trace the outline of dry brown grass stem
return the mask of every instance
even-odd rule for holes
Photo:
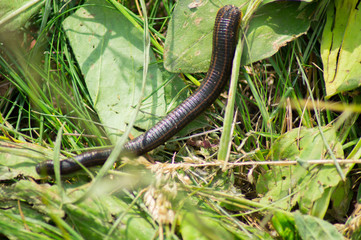
[[[161,169],[164,171],[170,171],[180,169],[188,169],[192,167],[222,167],[226,164],[222,161],[216,161],[218,162],[200,163],[159,163],[152,165],[147,166],[153,169],[151,170]],[[230,168],[240,166],[250,166],[267,165],[286,166],[295,165],[299,164],[299,161],[293,160],[284,160],[280,161],[269,161],[255,162],[251,161],[243,162],[226,163],[227,168]],[[320,164],[324,165],[327,164],[334,164],[334,160],[330,159],[323,160],[308,160],[303,162],[311,165]],[[350,164],[361,163],[361,159],[338,159],[337,162],[342,165],[343,164]]]

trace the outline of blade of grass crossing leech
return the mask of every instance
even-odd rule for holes
[[[230,150],[231,142],[231,138],[233,134],[232,129],[232,124],[234,116],[234,105],[236,96],[238,79],[239,74],[240,62],[243,50],[243,43],[244,43],[243,39],[238,43],[234,57],[232,70],[231,81],[228,95],[228,99],[226,108],[222,134],[217,158],[219,160],[227,162],[228,161],[227,157]]]
[[[230,149],[231,143],[231,138],[233,134],[232,129],[232,123],[234,116],[234,105],[235,101],[238,83],[238,78],[240,66],[241,59],[243,51],[243,47],[245,42],[245,38],[243,36],[246,33],[241,30],[239,35],[242,35],[241,39],[237,45],[232,67],[232,72],[230,85],[228,97],[228,102],[226,108],[222,134],[218,154],[216,159],[227,162],[228,161],[227,156],[229,156]],[[257,7],[262,1],[257,0],[252,2],[248,5],[247,11],[244,18],[242,20],[240,25],[241,29],[246,29],[247,24],[252,13],[257,9]]]

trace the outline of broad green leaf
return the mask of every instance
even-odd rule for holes
[[[273,55],[283,46],[284,46],[289,42],[306,33],[310,25],[311,19],[316,5],[313,3],[307,3],[281,1],[268,4],[261,7],[255,14],[250,23],[246,36],[246,41],[243,52],[242,64],[245,65],[264,59]]]
[[[195,8],[188,7],[194,1],[190,0],[187,1],[179,1],[173,13],[172,19],[170,22],[165,44],[164,63],[166,69],[172,72],[206,72],[209,66],[212,48],[212,37],[215,17],[217,12],[221,5],[216,5],[204,0]],[[296,2],[275,2],[264,5],[260,8],[252,19],[247,34],[247,39],[244,49],[242,63],[245,65],[271,56],[275,53],[288,42],[305,33],[309,27],[311,15],[315,5]],[[227,1],[222,1],[222,5],[230,4],[241,7],[244,13],[248,1],[242,0],[236,1],[229,0]]]
[[[32,15],[38,12],[45,2],[45,0],[17,0],[15,1],[0,1],[0,32],[9,32],[18,30],[22,26],[27,22]]]
[[[352,90],[360,86],[361,84],[361,34],[360,30],[361,26],[361,13],[357,6],[360,2],[357,0],[334,0],[336,1],[331,1],[327,11],[327,21],[323,32],[321,46],[321,53],[324,69],[324,77],[326,84],[326,88],[327,96],[330,97],[340,92]]]
[[[35,169],[36,164],[42,161],[53,158],[53,151],[35,144],[26,143],[24,142],[17,144],[9,142],[0,141],[0,180],[10,180],[20,175],[33,177],[34,179],[39,177]]]
[[[164,65],[167,70],[171,72],[206,72],[209,67],[212,48],[212,37],[215,18],[218,10],[221,6],[231,4],[239,6],[248,1],[244,0],[241,1],[233,0],[222,1],[222,5],[216,5],[204,0],[194,8],[190,7],[193,2],[192,0],[186,0],[178,2],[173,12],[172,19],[169,24],[165,43],[164,54]]]
[[[315,217],[311,216],[305,216],[298,212],[294,213],[294,214],[296,226],[299,234],[303,240],[342,240],[344,239],[342,235],[337,230],[333,225],[325,221]]]
[[[314,202],[323,198],[323,203],[329,205],[331,194],[330,189],[336,186],[340,183],[341,179],[336,169],[333,165],[308,165],[306,161],[311,160],[324,159],[328,156],[318,129],[311,129],[301,128],[301,130],[295,129],[285,134],[275,141],[271,149],[270,158],[274,160],[297,160],[303,165],[277,167],[273,167],[260,177],[257,184],[257,192],[264,195],[261,199],[261,203],[267,204],[273,203],[284,209],[290,209],[297,204],[302,212],[306,213],[312,211],[319,214],[325,214],[324,210],[320,209]],[[343,153],[341,145],[337,140],[335,129],[326,127],[322,129],[327,141],[337,158],[343,158]],[[347,172],[347,167],[343,170]]]
[[[130,118],[133,114],[135,107],[140,96],[143,68],[143,33],[137,29],[121,14],[105,1],[99,0],[91,0],[64,21],[63,25],[71,46],[84,76],[94,106],[112,141],[116,140],[114,134],[122,133],[125,129]],[[162,76],[152,52],[149,52],[150,62],[144,99],[140,113],[135,124],[138,128],[147,129],[155,124],[159,120],[159,116],[164,116],[166,112],[164,97],[164,92],[162,86]]]

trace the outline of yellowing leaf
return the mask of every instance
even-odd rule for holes
[[[361,11],[357,9],[358,0],[335,0],[330,3],[327,13],[327,20],[322,37],[321,50],[321,54],[324,67],[324,77],[326,84],[326,88],[327,96],[330,97],[340,92],[347,91],[357,88],[361,85]]]

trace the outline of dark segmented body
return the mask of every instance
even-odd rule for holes
[[[135,155],[141,155],[159,146],[168,140],[198,116],[217,99],[230,77],[233,58],[238,38],[238,30],[242,13],[237,7],[228,5],[223,7],[218,11],[215,23],[213,37],[213,47],[210,67],[208,72],[200,87],[188,98],[153,127],[143,134],[125,144],[123,152],[129,152]],[[105,149],[88,152],[78,155],[73,158],[65,159],[60,162],[60,169],[62,174],[68,174],[81,169],[74,159],[87,167],[103,164],[111,153],[112,149]],[[49,160],[41,163],[37,165],[36,170],[40,174],[54,175],[53,161]]]

